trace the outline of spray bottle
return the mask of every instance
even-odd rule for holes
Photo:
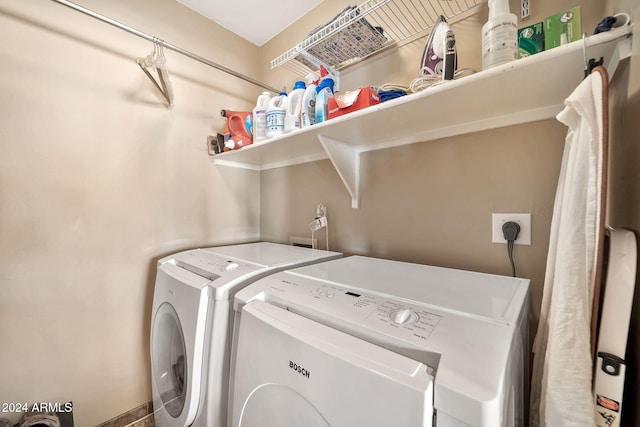
[[[516,15],[510,13],[508,0],[489,0],[489,18],[482,28],[482,68],[487,69],[518,59],[518,50],[517,19]]]

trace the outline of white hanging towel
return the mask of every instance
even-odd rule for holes
[[[600,67],[584,80],[565,101],[565,109],[557,115],[557,119],[568,127],[553,212],[541,310],[537,333],[533,346],[534,360],[532,376],[530,422],[531,427],[595,427],[592,387],[592,346],[591,329],[594,286],[599,279],[604,230],[604,200],[606,178],[607,102],[606,92],[608,80],[605,69]]]

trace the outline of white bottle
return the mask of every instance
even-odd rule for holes
[[[274,97],[270,99],[266,114],[267,128],[267,138],[273,138],[282,135],[284,132],[284,126],[287,103],[287,93],[281,92],[279,96]]]
[[[287,133],[301,128],[301,113],[303,101],[303,97],[306,89],[304,82],[300,81],[297,81],[294,86],[293,90],[287,95],[287,104],[284,128],[284,132]]]
[[[265,91],[258,97],[256,105],[253,111],[253,127],[252,131],[253,135],[253,143],[261,142],[267,139],[267,127],[266,114],[270,99],[270,93]]]
[[[482,68],[487,69],[518,59],[517,16],[509,12],[509,4],[508,0],[489,0],[489,18],[482,28]]]
[[[316,97],[315,114],[315,118],[316,124],[328,120],[328,102],[329,98],[333,96],[334,80],[330,78],[326,77],[320,83],[316,89],[317,93]]]
[[[315,124],[316,85],[315,82],[317,82],[319,78],[316,73],[310,73],[306,76],[307,86],[303,95],[301,113],[301,127],[305,128]]]

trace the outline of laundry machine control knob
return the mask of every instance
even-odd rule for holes
[[[391,320],[395,323],[400,324],[404,324],[409,323],[415,321],[417,316],[411,309],[402,308],[395,311],[391,313]]]
[[[239,269],[239,264],[235,262],[230,262],[225,266],[225,270],[228,271],[232,271],[237,269],[238,267]]]

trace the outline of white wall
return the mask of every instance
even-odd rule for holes
[[[170,51],[165,51],[175,93],[175,107],[167,109],[134,59],[151,53],[153,44],[58,4],[42,0],[3,0],[0,6],[0,146],[0,402],[73,402],[76,426],[93,426],[150,400],[149,332],[155,263],[160,256],[186,248],[259,239],[259,173],[214,166],[206,150],[206,137],[222,129],[221,108],[250,109],[261,89]],[[81,5],[236,70],[257,78],[259,49],[172,0],[108,1],[82,0]]]

